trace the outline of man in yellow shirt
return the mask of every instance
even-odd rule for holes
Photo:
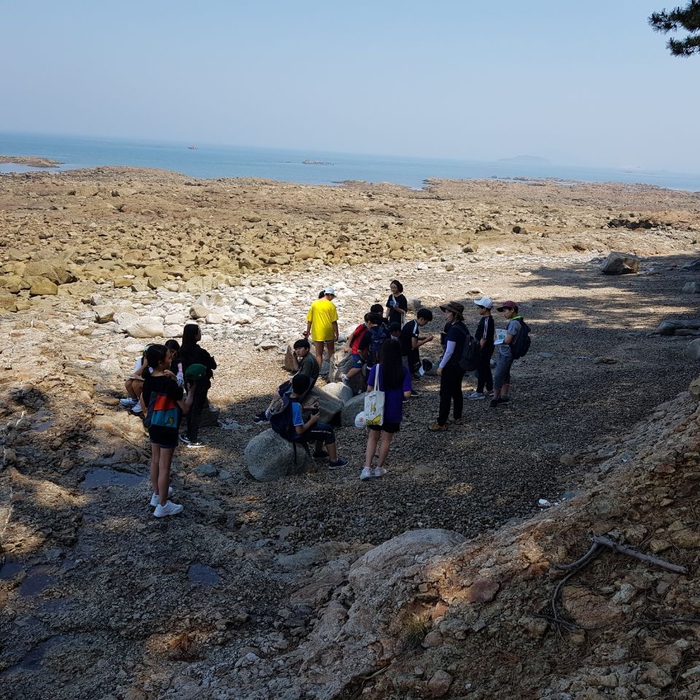
[[[311,333],[316,358],[320,367],[322,367],[324,344],[328,352],[329,361],[334,352],[335,343],[338,339],[338,317],[336,308],[332,301],[335,296],[334,287],[326,287],[323,291],[323,295],[312,303],[307,315],[307,326],[303,334],[306,339]]]

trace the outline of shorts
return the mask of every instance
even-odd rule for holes
[[[400,423],[390,422],[384,422],[382,426],[376,426],[372,425],[367,427],[371,430],[380,431],[386,432],[392,434],[399,432],[400,428]]]
[[[178,431],[177,429],[160,426],[152,426],[148,429],[150,442],[157,445],[163,449],[175,449],[178,443]]]

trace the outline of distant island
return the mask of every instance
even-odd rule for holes
[[[306,159],[302,161],[302,164],[310,165],[325,166],[331,166],[334,164],[329,162],[318,161],[307,159]]]
[[[548,159],[536,156],[524,155],[520,155],[515,157],[498,159],[498,162],[517,164],[540,165],[548,165],[551,163]]]
[[[62,161],[59,161],[44,157],[24,156],[0,156],[0,163],[8,163],[40,168],[49,168],[56,167],[62,164]]]

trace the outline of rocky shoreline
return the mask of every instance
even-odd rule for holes
[[[617,532],[637,547],[658,539],[652,550],[694,567],[694,540],[674,533],[690,531],[692,479],[675,487],[662,483],[697,471],[697,404],[684,392],[697,370],[687,353],[689,338],[652,334],[664,319],[693,317],[697,298],[681,290],[697,278],[700,195],[640,186],[433,182],[420,192],[393,186],[310,187],[250,180],[198,181],[160,171],[102,168],[88,171],[0,176],[4,206],[0,221],[0,328],[9,341],[0,352],[3,459],[0,474],[0,696],[76,698],[99,692],[107,698],[268,698],[349,697],[363,687],[366,697],[513,697],[516,680],[498,670],[518,665],[516,643],[525,643],[538,670],[523,697],[598,697],[591,669],[606,665],[596,649],[613,648],[609,632],[569,635],[555,655],[556,626],[535,616],[544,599],[531,589],[551,590],[552,566],[584,553],[587,532]],[[480,401],[468,404],[466,426],[438,437],[426,431],[437,407],[437,379],[426,376],[392,452],[387,478],[366,483],[357,480],[364,435],[352,428],[339,430],[340,450],[353,461],[346,473],[319,470],[266,485],[252,481],[242,465],[243,447],[260,430],[249,421],[286,374],[281,367],[287,343],[301,332],[309,303],[326,283],[335,285],[343,334],[351,330],[371,303],[384,301],[393,277],[435,312],[444,299],[516,298],[533,330],[533,351],[516,368],[515,402],[492,413]],[[178,452],[173,480],[186,513],[167,523],[154,521],[147,506],[147,447],[140,421],[117,407],[123,379],[146,339],[176,336],[191,317],[203,325],[203,343],[219,362],[211,397],[223,426],[204,429],[205,450]],[[648,659],[617,638],[616,670],[596,671],[633,697],[639,684],[662,691],[667,673],[680,697],[692,698],[694,636],[678,625],[643,643],[685,650],[677,663],[651,651]],[[638,275],[601,276],[599,264],[612,249],[640,255]],[[672,595],[682,617],[694,617],[692,591],[673,580],[662,596]],[[552,501],[579,496],[530,522],[540,497]],[[595,595],[616,596],[631,574],[620,572],[612,589]],[[640,570],[634,592],[660,586]],[[577,609],[570,589],[566,609],[579,618],[585,601]]]

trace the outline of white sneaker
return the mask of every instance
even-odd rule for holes
[[[124,406],[129,408],[134,406],[138,402],[136,399],[129,397],[120,400],[120,405]]]
[[[159,500],[159,495],[155,493],[153,493],[151,498],[150,501],[150,506],[153,507],[157,507],[159,504],[160,498]],[[169,485],[168,492],[168,498],[172,496],[174,492],[172,487],[170,486]]]
[[[142,408],[140,404],[141,403],[137,403],[131,408],[132,413],[136,414],[137,415],[142,413]]]
[[[350,384],[349,383],[349,380],[347,375],[345,374],[341,374],[341,382],[346,385]]]
[[[155,509],[154,514],[155,517],[160,518],[181,513],[184,509],[183,505],[175,504],[168,500],[165,505],[158,504]]]
[[[486,394],[479,392],[475,391],[468,394],[466,398],[472,400],[482,400],[486,398]]]
[[[382,467],[375,467],[372,471],[371,477],[377,478],[381,477],[387,473],[387,470]]]
[[[365,480],[371,478],[372,474],[372,470],[369,466],[365,466],[362,470],[360,476],[360,480]]]

